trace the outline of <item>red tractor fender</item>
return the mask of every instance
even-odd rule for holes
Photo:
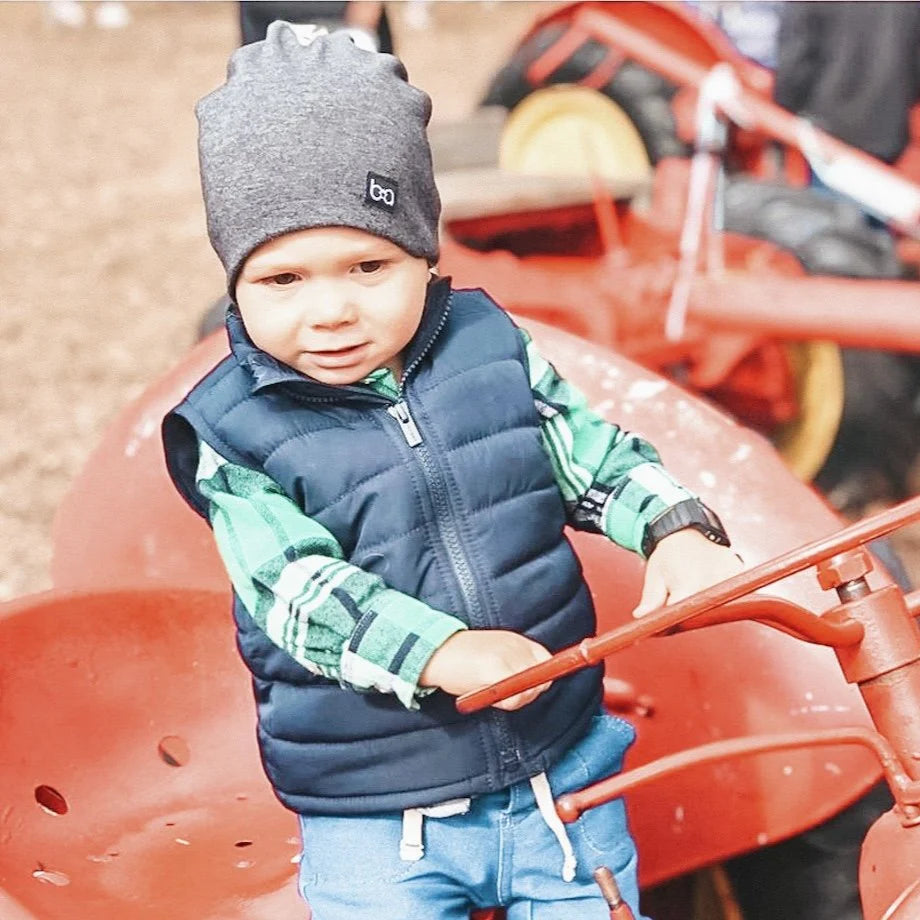
[[[772,85],[772,76],[765,68],[742,55],[720,29],[706,17],[695,12],[682,3],[657,0],[629,0],[625,2],[611,3],[600,0],[586,0],[582,2],[565,4],[536,19],[517,45],[522,46],[537,33],[549,25],[568,26],[582,9],[591,8],[641,30],[651,38],[688,57],[701,66],[708,68],[722,61],[730,63],[742,81],[752,88],[768,91]]]
[[[54,527],[53,578],[59,590],[183,588],[226,592],[226,581],[206,526],[180,499],[167,478],[158,431],[162,416],[227,350],[219,333],[195,348],[180,365],[155,384],[114,422],[60,509]],[[663,638],[617,655],[608,667],[609,675],[627,683],[614,686],[611,699],[652,698],[652,714],[636,718],[639,738],[627,761],[631,765],[712,740],[754,733],[867,722],[861,698],[844,683],[832,653],[753,624],[743,623]],[[792,477],[765,439],[737,425],[715,409],[650,372],[601,347],[536,322],[527,323],[539,347],[605,417],[652,440],[669,469],[719,511],[741,555],[752,565],[836,529],[840,522],[813,491]],[[629,803],[641,851],[643,883],[649,884],[799,832],[838,811],[877,779],[880,771],[863,751],[842,749],[770,755],[685,772],[663,787],[637,793]],[[572,534],[598,609],[600,631],[628,619],[641,588],[642,560],[594,535]],[[818,612],[828,606],[812,575],[802,573],[777,586],[776,593]],[[197,636],[198,619],[173,612]],[[205,677],[193,698],[210,693]],[[131,641],[130,617],[124,621],[125,641]],[[246,706],[232,717],[252,719]],[[240,669],[229,657],[220,668]],[[213,640],[226,646],[229,640],[219,634]],[[163,661],[163,671],[171,673],[172,661]]]

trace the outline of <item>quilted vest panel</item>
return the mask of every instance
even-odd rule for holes
[[[266,472],[306,513],[327,527],[340,543],[348,561],[380,576],[388,585],[462,619],[474,628],[504,628],[527,634],[554,652],[595,632],[594,614],[577,560],[563,532],[565,511],[541,437],[521,337],[507,316],[482,291],[453,291],[444,281],[432,286],[419,331],[408,349],[402,397],[422,440],[414,445],[390,410],[394,403],[364,386],[328,387],[295,373],[254,348],[236,316],[228,318],[233,354],[210,373],[164,421],[164,439],[170,472],[178,488],[199,513],[207,514],[193,483],[200,437],[229,460]],[[511,714],[493,709],[469,717],[456,714],[453,698],[439,691],[424,699],[419,711],[408,711],[390,695],[354,693],[307,671],[266,637],[236,598],[234,606],[240,652],[253,674],[264,766],[282,803],[301,813],[348,814],[400,809],[498,790],[544,770],[583,733],[600,700],[600,672],[596,668],[565,678],[528,706]]]

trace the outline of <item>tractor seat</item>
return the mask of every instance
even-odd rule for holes
[[[234,647],[227,592],[146,588],[82,593],[50,592],[0,604],[0,647],[17,651],[0,675],[0,723],[3,727],[0,763],[0,919],[13,920],[309,920],[310,912],[298,894],[296,880],[300,838],[296,818],[276,801],[261,768],[255,738],[255,715],[249,677]],[[490,910],[474,914],[473,920],[498,920]]]

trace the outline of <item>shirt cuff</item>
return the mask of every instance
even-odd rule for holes
[[[629,472],[628,481],[623,489],[608,496],[601,513],[600,529],[610,540],[644,557],[641,548],[647,525],[665,510],[696,496],[680,484],[659,464],[649,462],[638,466]]]
[[[409,709],[419,709],[418,699],[431,693],[434,688],[420,688],[418,682],[431,657],[449,637],[468,627],[460,619],[430,607],[423,602],[396,590],[386,589],[374,598],[372,609],[359,621],[343,653],[342,664],[342,679],[358,689],[364,687],[392,693]]]

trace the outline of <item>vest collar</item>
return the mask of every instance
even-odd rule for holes
[[[232,354],[251,376],[250,392],[255,392],[269,386],[285,383],[295,383],[322,398],[347,395],[378,396],[365,385],[336,386],[323,383],[301,373],[258,348],[249,337],[236,304],[232,302],[226,314],[226,325]],[[443,327],[448,309],[451,290],[449,276],[432,281],[428,286],[425,305],[418,329],[407,347],[404,359],[407,376],[430,350]]]

